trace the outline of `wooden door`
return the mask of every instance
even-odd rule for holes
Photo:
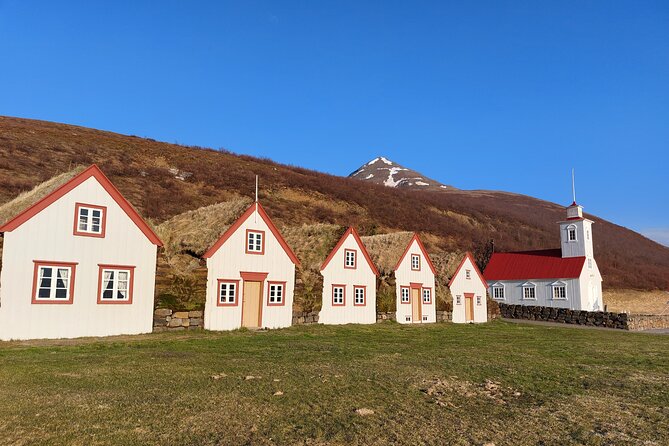
[[[473,322],[474,320],[474,308],[473,304],[474,298],[474,294],[471,294],[465,293],[465,321],[468,322]]]
[[[242,307],[242,327],[255,328],[260,328],[262,305],[261,306],[262,291],[262,282],[250,281],[244,281],[244,287]]]
[[[412,322],[422,322],[421,300],[420,299],[420,290],[416,288],[412,288],[411,291],[412,313]]]

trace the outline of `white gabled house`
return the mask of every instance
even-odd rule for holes
[[[396,294],[397,298],[396,313],[396,320],[400,323],[431,323],[436,322],[435,285],[435,269],[418,235],[414,234],[394,270],[396,282]]]
[[[457,323],[476,323],[487,322],[487,283],[476,264],[471,253],[467,252],[463,259],[457,268],[448,285],[453,299],[452,318],[452,322]]]
[[[207,261],[208,276],[204,320],[204,329],[215,330],[230,330],[242,327],[255,328],[274,328],[287,327],[292,324],[292,313],[295,277],[295,267],[299,265],[299,261],[261,205],[256,201],[244,213],[213,245],[203,256]]]
[[[0,339],[72,338],[76,337],[147,333],[152,331],[157,247],[163,243],[98,167],[93,164],[3,224],[0,229],[4,236],[0,282]]]
[[[561,308],[566,308],[574,310],[603,311],[602,286],[602,278],[593,255],[592,221],[583,217],[582,207],[574,202],[567,209],[567,219],[559,223],[560,227],[561,249],[493,254],[484,272],[492,299],[502,303]]]
[[[356,230],[351,226],[344,234],[330,253],[322,265],[320,270],[323,277],[322,306],[319,317],[319,322],[325,324],[346,324],[350,323],[371,324],[376,323],[376,280],[379,274]]]

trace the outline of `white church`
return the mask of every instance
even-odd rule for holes
[[[561,249],[506,253],[494,253],[491,258],[484,272],[484,277],[487,282],[491,298],[501,303],[563,308],[575,310],[604,311],[602,296],[602,278],[593,255],[592,226],[593,222],[583,216],[583,208],[574,201],[567,209],[567,219],[558,223],[560,227]]]

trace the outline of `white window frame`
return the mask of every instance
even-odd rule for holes
[[[431,304],[432,302],[432,296],[431,289],[429,288],[423,288],[422,291],[422,303],[427,304]],[[427,295],[428,299],[426,301],[426,297]]]
[[[354,286],[354,305],[356,305],[361,306],[366,305],[366,288],[357,286]],[[358,298],[361,296],[361,299]]]
[[[270,283],[268,289],[268,305],[284,305],[285,287],[284,283]]]
[[[101,278],[102,282],[100,286],[100,293],[99,300],[102,302],[128,302],[131,300],[132,286],[132,280],[133,270],[126,268],[119,268],[103,267],[101,273]],[[116,297],[121,290],[119,277],[120,273],[126,273],[127,275],[125,293],[125,297],[121,299]],[[104,297],[106,290],[108,292],[106,275],[108,272],[113,274],[112,281],[112,297],[110,298]]]
[[[235,281],[219,281],[218,290],[218,304],[223,305],[237,305],[237,294],[238,290],[239,282]],[[222,292],[224,285],[226,289],[226,300],[224,301],[222,300],[223,294]],[[233,299],[230,302],[230,296]],[[229,294],[232,292],[232,296]]]
[[[401,303],[410,303],[410,289],[405,287],[404,287],[400,289],[401,295]],[[406,300],[405,298],[406,296]]]
[[[38,302],[66,302],[70,301],[71,295],[70,297],[71,284],[73,269],[71,266],[42,264],[37,267],[37,280],[35,290],[34,300]],[[43,270],[50,269],[51,271],[51,276],[49,280],[49,287],[42,287],[42,280],[44,279]],[[49,289],[49,297],[40,297],[40,289]],[[61,270],[67,271],[67,277],[58,279],[58,275]],[[57,290],[65,290],[65,297],[56,297]],[[57,280],[64,280],[65,286],[63,287],[57,287]]]
[[[567,238],[568,242],[578,242],[577,229],[576,225],[570,225],[566,227],[567,231]],[[574,238],[572,240],[571,236],[573,232],[573,234]]]
[[[560,281],[552,284],[551,285],[551,299],[554,300],[566,300],[568,299],[567,288],[567,284],[564,282]],[[558,293],[559,288],[563,290],[563,293]],[[564,296],[556,296],[556,291],[558,295],[559,294],[564,294]]]
[[[522,300],[532,300],[536,301],[537,299],[536,289],[536,285],[532,283],[526,283],[522,285]],[[531,291],[532,297],[526,297],[528,293],[525,292],[527,291]]]
[[[264,252],[264,247],[263,249],[264,241],[264,233],[260,231],[247,230],[247,234],[246,247],[247,252],[259,254]]]
[[[470,280],[471,278],[471,270],[467,269],[466,271],[465,269],[466,279]]]
[[[476,297],[476,305],[478,306],[482,306],[482,296],[478,295]]]
[[[356,263],[357,261],[357,252],[354,250],[345,249],[345,262],[344,264],[345,268],[351,269],[355,269],[357,265]]]
[[[587,261],[588,265],[588,269],[593,269],[593,263],[592,258],[588,258]]]
[[[505,288],[504,284],[500,283],[496,283],[491,286],[493,300],[505,300]],[[501,291],[501,297],[497,296],[497,291]]]
[[[78,204],[77,221],[77,231],[75,232],[81,233],[99,235],[103,235],[105,213],[105,209],[103,208],[94,207]],[[86,210],[88,214],[83,218],[87,219],[84,223],[84,227],[82,230],[82,210]],[[101,216],[97,217],[92,216],[94,212],[99,212]],[[98,225],[98,231],[93,230],[93,226]],[[98,223],[94,223],[94,218],[98,218]]]
[[[456,298],[455,301],[455,305],[461,305],[462,303],[462,296],[460,295],[456,295],[455,298]]]
[[[332,302],[334,306],[341,306],[345,305],[345,287],[343,286],[333,286],[332,291]],[[338,291],[341,291],[340,295],[338,295]]]
[[[421,264],[420,254],[411,254],[411,270],[417,271],[420,270]],[[416,260],[415,264],[414,260]]]

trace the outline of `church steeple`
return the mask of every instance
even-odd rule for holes
[[[563,258],[572,257],[585,257],[592,259],[593,255],[592,230],[592,221],[583,217],[583,207],[576,203],[576,198],[574,176],[574,172],[572,168],[572,193],[573,203],[566,208],[566,220],[560,223],[561,249]]]

